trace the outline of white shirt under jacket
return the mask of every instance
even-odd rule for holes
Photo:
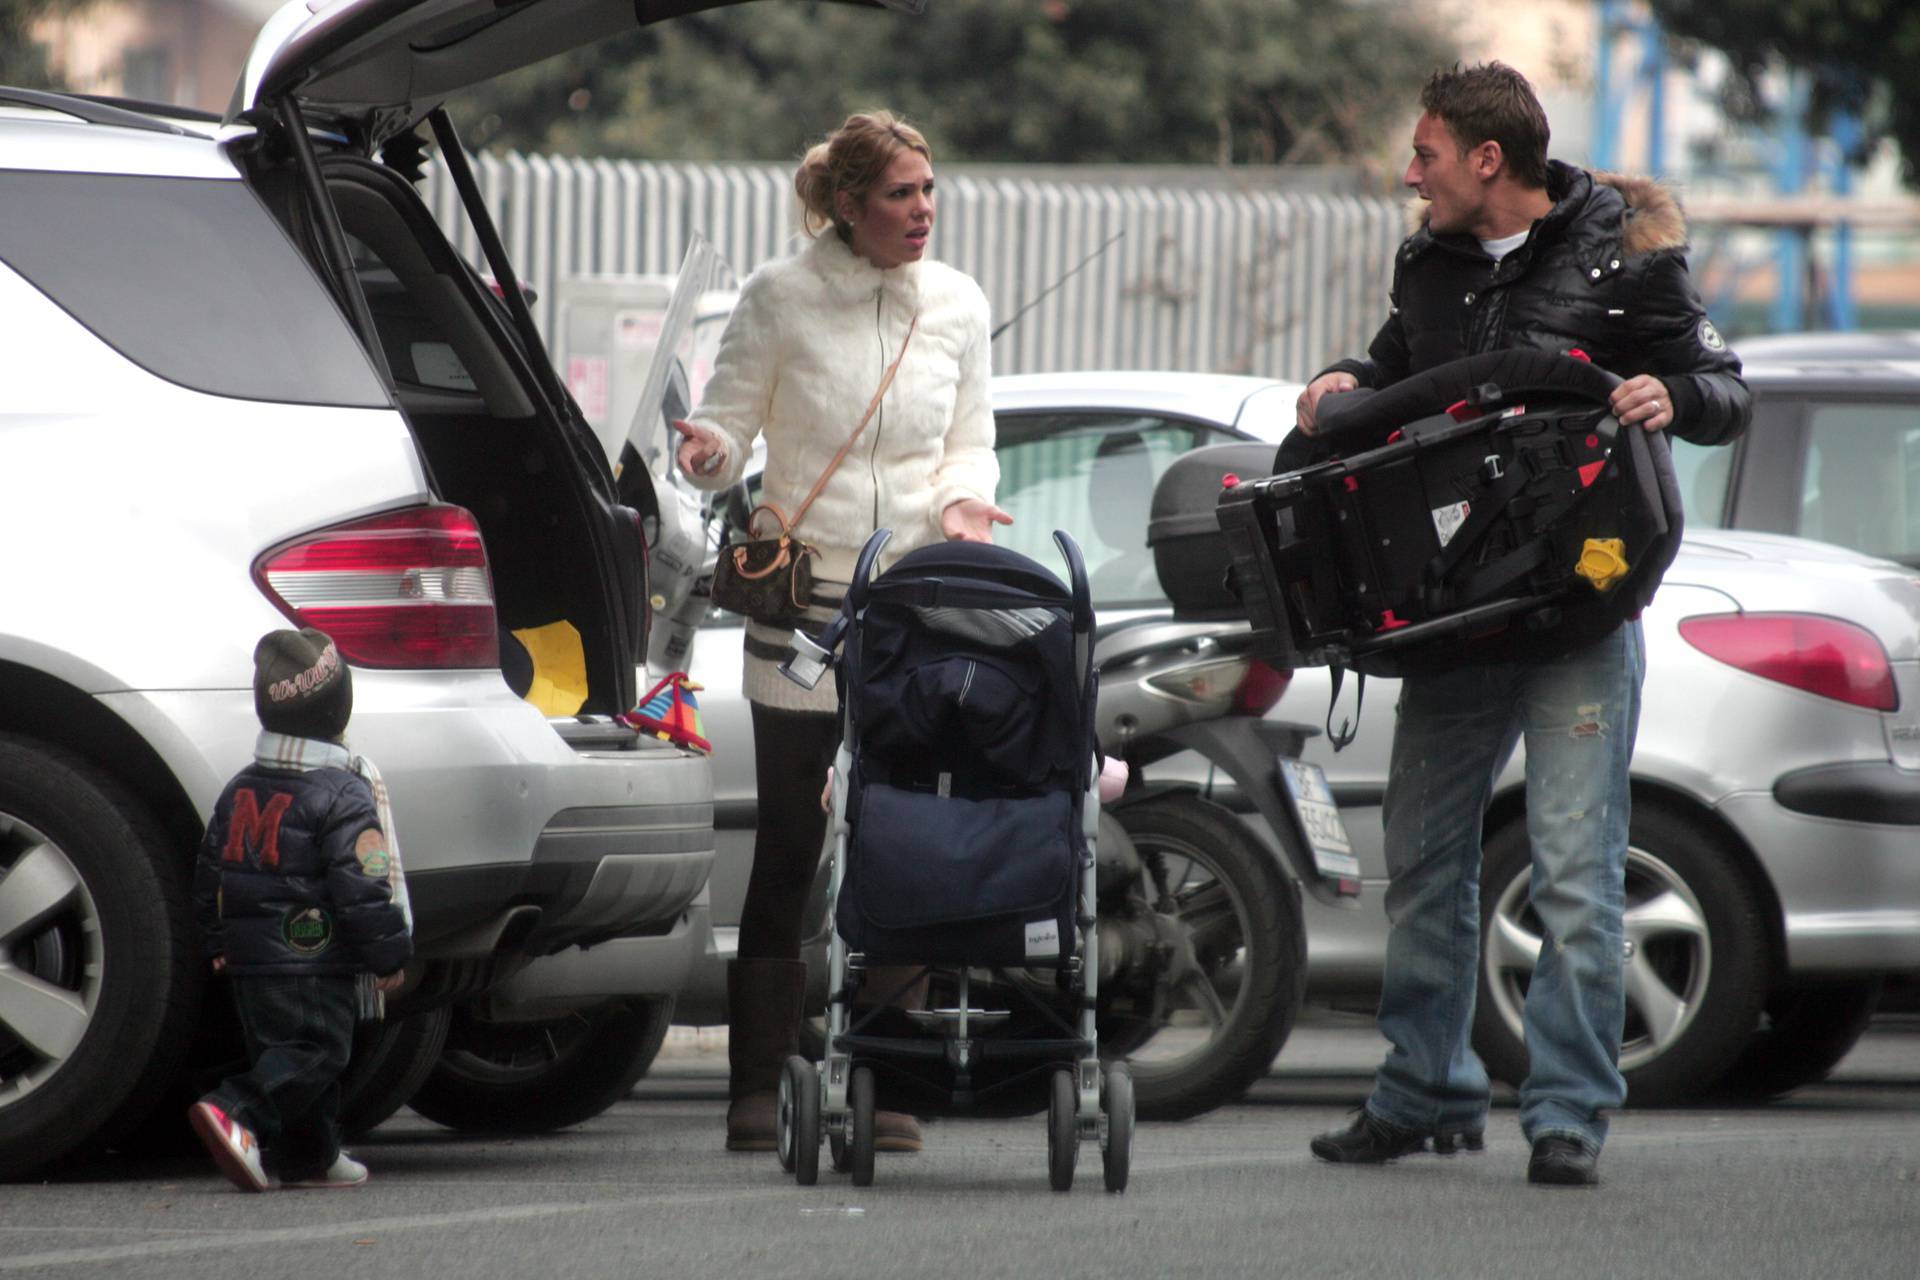
[[[913,549],[943,540],[941,512],[967,496],[992,503],[999,475],[989,388],[989,306],[973,279],[935,260],[882,270],[855,254],[829,229],[811,240],[796,255],[766,263],[745,282],[693,422],[717,432],[727,441],[727,462],[711,475],[691,477],[700,488],[721,489],[740,480],[755,437],[765,434],[767,457],[760,498],[791,517],[855,428],[917,314],[918,325],[899,371],[866,429],[811,506],[797,532],[821,553],[813,563],[817,594],[839,594],[866,539],[878,527],[893,530],[881,568]],[[778,675],[776,662],[747,656],[744,691],[753,702],[795,710],[832,711],[836,704],[831,679],[810,694]],[[749,623],[749,634],[784,647],[787,634]],[[772,532],[771,518],[763,513],[757,533]]]

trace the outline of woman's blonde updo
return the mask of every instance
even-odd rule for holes
[[[794,186],[802,206],[804,227],[810,236],[831,224],[842,239],[850,242],[851,228],[839,211],[837,195],[845,191],[856,206],[863,204],[870,190],[879,183],[900,150],[911,149],[932,162],[931,150],[920,132],[889,111],[876,110],[850,115],[840,128],[809,150],[795,175]]]

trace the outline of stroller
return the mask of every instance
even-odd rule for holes
[[[871,574],[891,531],[882,529],[863,547],[840,614],[816,645],[800,632],[783,673],[810,688],[831,664],[837,671],[842,735],[831,782],[829,906],[833,916],[824,1063],[792,1055],[781,1075],[776,1112],[779,1160],[802,1186],[816,1183],[823,1137],[834,1168],[869,1186],[874,1174],[875,1110],[1006,1116],[1047,1112],[1049,1184],[1068,1191],[1082,1140],[1099,1142],[1108,1190],[1127,1185],[1135,1114],[1132,1081],[1125,1063],[1101,1064],[1095,1022],[1098,964],[1094,846],[1098,812],[1090,592],[1082,555],[1068,534],[1053,534],[1070,570],[1071,589],[1031,559],[992,544],[953,542],[914,550],[877,578]],[[926,1008],[903,1008],[901,997],[925,979]],[[862,981],[882,965],[908,975],[905,982]]]

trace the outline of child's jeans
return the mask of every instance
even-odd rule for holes
[[[340,1079],[350,1060],[355,1023],[355,978],[350,974],[235,974],[232,983],[252,1067],[226,1080],[207,1098],[253,1132],[262,1146],[266,1170],[284,1183],[324,1174],[339,1154]]]

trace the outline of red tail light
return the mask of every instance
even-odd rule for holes
[[[1684,639],[1708,656],[1749,673],[1831,699],[1874,710],[1894,711],[1900,704],[1888,654],[1875,635],[1854,624],[1819,615],[1780,613],[1706,615],[1684,620],[1678,627]]]
[[[1235,691],[1231,706],[1231,713],[1239,715],[1260,716],[1277,704],[1291,681],[1291,671],[1278,669],[1261,659],[1255,658],[1250,660],[1247,674]]]
[[[254,577],[263,592],[296,623],[326,632],[351,664],[378,668],[485,668],[498,666],[497,622],[487,557],[477,523],[469,511],[450,505],[430,505],[393,512],[308,533],[263,553],[254,563]]]

